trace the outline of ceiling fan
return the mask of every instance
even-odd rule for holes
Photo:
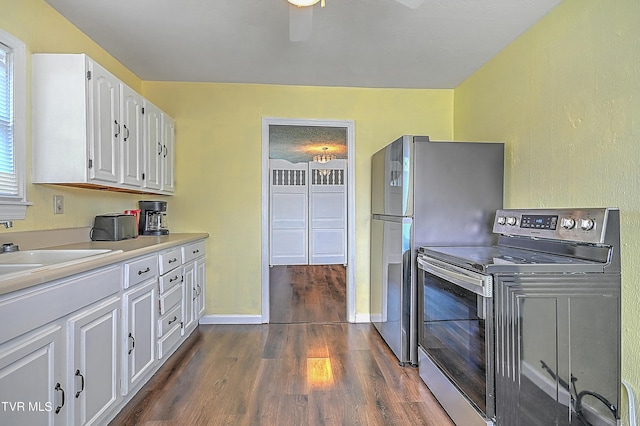
[[[286,0],[290,3],[289,7],[290,23],[290,40],[295,42],[307,40],[310,37],[312,25],[313,11],[313,6],[319,2],[321,3],[321,7],[325,7],[325,0]],[[418,8],[425,0],[395,0],[399,3],[412,9]]]

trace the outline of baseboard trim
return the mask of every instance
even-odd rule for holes
[[[203,316],[199,321],[199,324],[262,324],[262,319],[261,315],[241,315],[229,314],[227,315],[213,314]],[[355,323],[370,323],[370,314],[356,314],[355,319]]]
[[[261,315],[225,315],[213,314],[211,315],[206,315],[201,318],[199,322],[201,324],[262,324],[262,319]]]
[[[371,322],[370,316],[371,315],[367,313],[365,314],[357,314],[356,312],[355,319],[355,323],[367,323]]]

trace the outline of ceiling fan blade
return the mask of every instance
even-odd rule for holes
[[[310,38],[312,26],[313,6],[297,7],[299,6],[289,5],[290,29],[290,40],[295,42],[298,41],[303,41]]]
[[[403,5],[412,9],[416,9],[421,6],[424,2],[424,0],[395,0],[399,3]]]

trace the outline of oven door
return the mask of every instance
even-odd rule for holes
[[[420,375],[457,424],[474,425],[491,424],[495,414],[494,375],[494,336],[492,276],[476,273],[421,254],[418,258],[419,323]]]

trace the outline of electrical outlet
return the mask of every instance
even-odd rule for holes
[[[64,212],[64,197],[61,195],[54,195],[53,199],[54,213],[55,214],[63,214]]]

